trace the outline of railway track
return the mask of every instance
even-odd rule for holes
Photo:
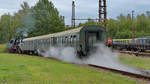
[[[145,57],[150,57],[150,53],[148,52],[139,52],[138,56]],[[129,54],[129,55],[133,54],[136,55],[136,52],[130,51],[118,51],[121,53]]]
[[[135,73],[121,70],[117,69],[114,69],[102,66],[97,65],[89,64],[89,66],[94,68],[106,70],[112,72],[124,75],[135,78],[142,79],[148,81],[150,81],[150,72],[146,71],[142,71],[141,69],[140,73]]]

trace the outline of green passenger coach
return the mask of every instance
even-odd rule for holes
[[[84,56],[88,55],[89,52],[96,48],[94,45],[100,43],[104,43],[105,45],[107,41],[105,28],[104,28],[100,26],[83,26],[85,27],[81,27],[70,30],[65,31],[52,34],[40,36],[30,38],[26,38],[21,42],[19,47],[20,47],[19,49],[24,53],[32,53],[36,54],[38,50],[39,51],[45,52],[51,47],[71,47],[75,48],[77,52],[80,56]]]

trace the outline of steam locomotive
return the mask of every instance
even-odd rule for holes
[[[85,27],[81,27],[70,30],[65,31],[57,33],[51,34],[40,36],[28,38],[23,39],[19,39],[11,40],[9,44],[9,52],[12,53],[17,53],[34,54],[38,54],[39,51],[44,52],[45,52],[51,47],[61,47],[59,46],[68,47],[73,47],[76,51],[79,56],[87,56],[89,53],[90,52],[96,48],[97,47],[93,45],[97,43],[102,43],[106,44],[107,42],[106,32],[104,27],[98,26],[83,26]]]

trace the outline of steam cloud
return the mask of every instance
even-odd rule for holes
[[[107,48],[105,45],[101,44],[96,44],[95,46],[99,47],[98,48],[95,53],[94,53],[87,58],[87,59],[82,60],[77,57],[76,50],[74,48],[70,47],[58,47],[60,48],[54,47],[50,47],[48,51],[44,53],[42,53],[42,56],[47,57],[55,58],[56,59],[67,62],[71,63],[84,64],[91,64],[103,66],[111,68],[120,70],[129,71],[135,73],[142,74],[144,74],[134,68],[129,67],[121,63],[118,58],[119,57],[119,53],[115,53],[110,50],[112,49]]]
[[[42,54],[44,57],[49,57],[57,59],[63,61],[71,63],[83,64],[84,62],[77,57],[75,49],[71,47],[64,47],[66,48],[62,47],[56,47],[58,48],[54,47],[50,47],[48,51],[47,52]]]
[[[51,47],[44,53],[42,53],[42,56],[47,57],[55,58],[59,60],[61,60],[67,62],[75,63],[80,64],[98,64],[102,66],[107,66],[109,67],[116,66],[118,65],[115,65],[119,63],[118,58],[119,54],[118,53],[114,53],[108,48],[104,45],[102,44],[96,44],[95,46],[99,47],[98,48],[97,50],[86,59],[82,60],[77,57],[76,50],[72,47]]]

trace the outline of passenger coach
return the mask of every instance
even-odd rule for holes
[[[87,26],[83,27],[77,28],[74,29],[61,32],[47,35],[40,36],[29,38],[23,39],[21,43],[19,45],[21,52],[28,53],[32,53],[36,54],[39,50],[40,51],[44,52],[48,50],[48,48],[53,47],[74,47],[79,55],[85,56],[86,55],[95,48],[97,48],[93,45],[97,43],[102,43],[106,44],[106,40],[107,41],[105,28],[104,28],[100,26]]]

